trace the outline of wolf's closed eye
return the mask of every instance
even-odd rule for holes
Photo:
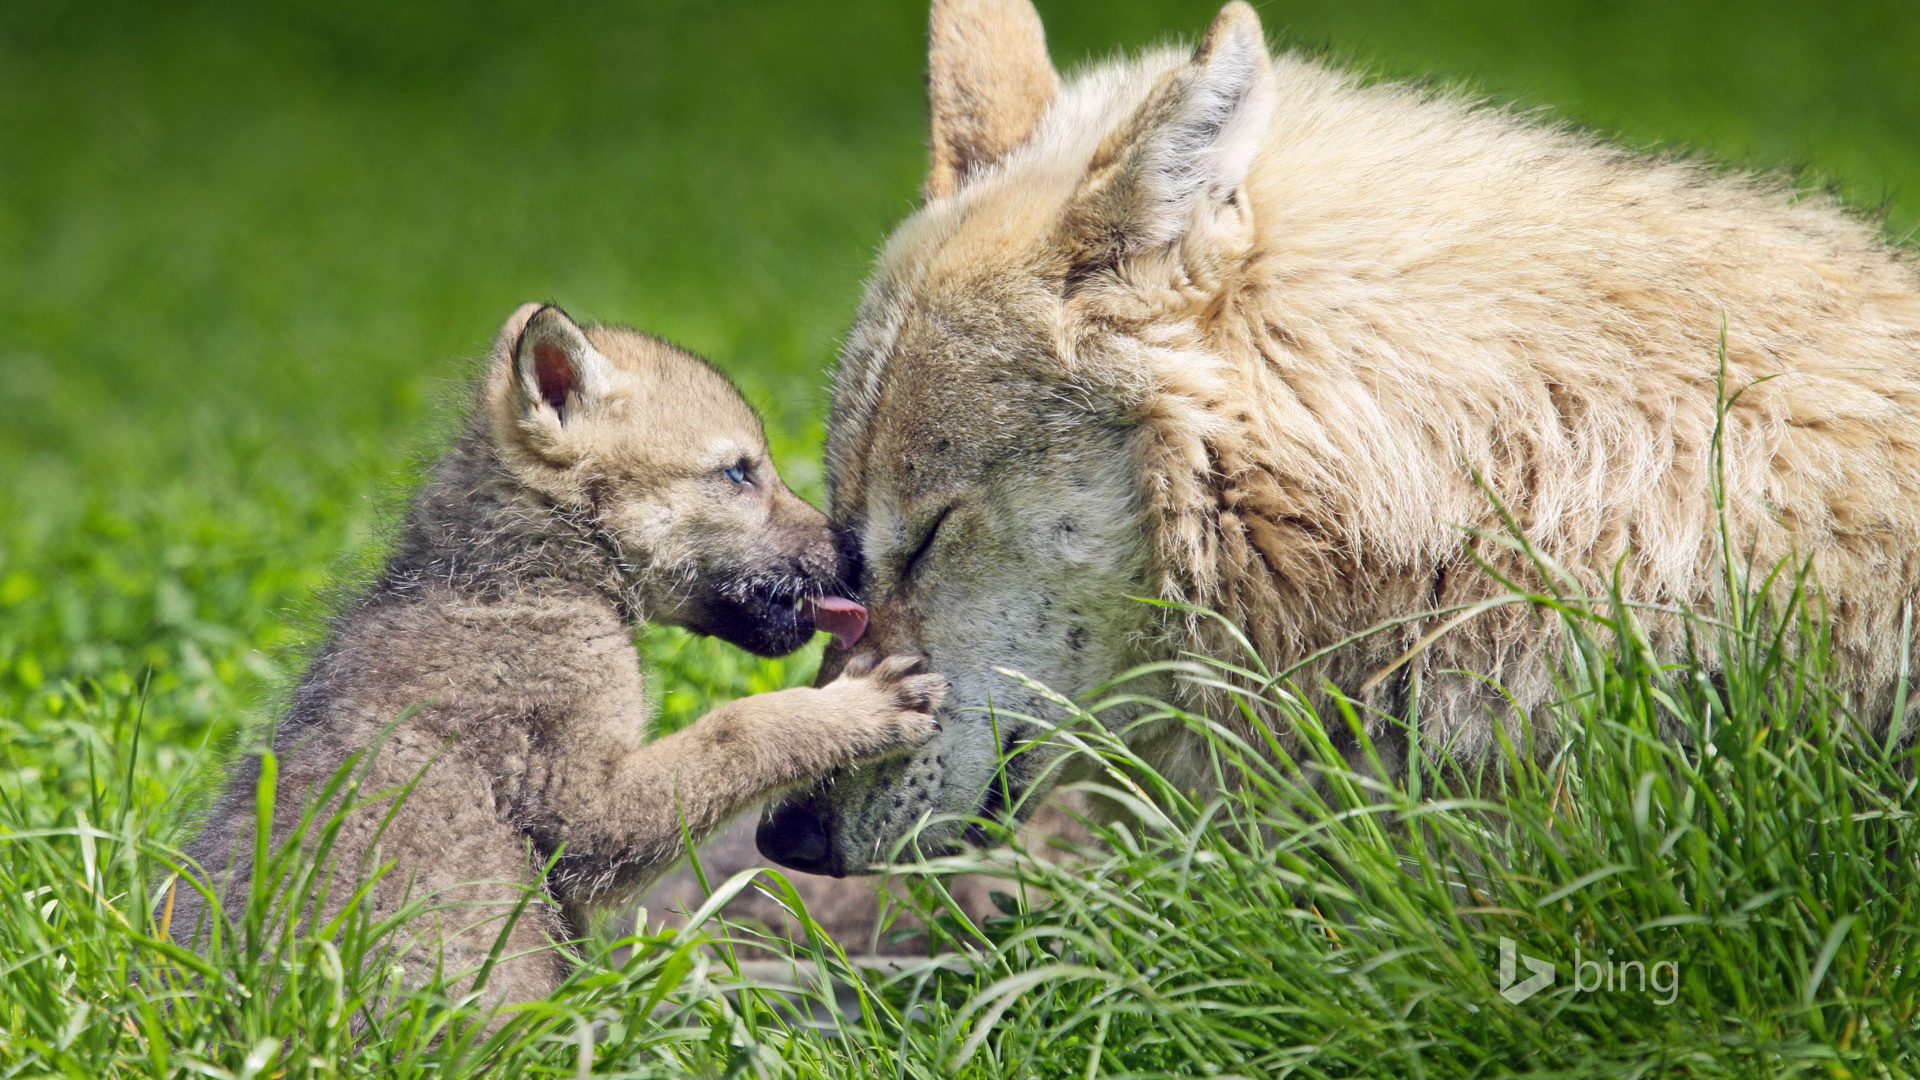
[[[920,541],[902,563],[897,576],[900,581],[906,580],[912,573],[918,563],[930,549],[943,523],[954,508],[949,505],[941,510],[927,527]]]

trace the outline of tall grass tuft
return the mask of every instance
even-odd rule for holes
[[[719,1074],[763,1042],[737,1035],[752,991],[718,992],[708,974],[715,964],[699,926],[580,944],[575,974],[555,997],[490,1015],[480,1010],[472,972],[441,970],[423,986],[401,986],[392,958],[410,918],[460,914],[423,895],[388,920],[371,920],[360,903],[372,881],[393,867],[336,867],[329,854],[350,807],[403,799],[406,792],[361,792],[361,760],[345,764],[282,846],[255,852],[257,872],[240,911],[193,927],[173,918],[183,890],[209,892],[201,873],[167,840],[181,831],[174,799],[144,800],[133,769],[93,770],[90,797],[52,810],[21,793],[0,790],[0,1076],[102,1077],[434,1077],[580,1075],[614,1064],[626,1075]],[[270,815],[275,762],[263,759],[258,805]],[[744,877],[717,889],[709,910],[749,883]],[[332,894],[339,914],[324,922],[310,918]],[[134,761],[137,724],[124,747],[127,762]]]

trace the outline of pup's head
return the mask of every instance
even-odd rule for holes
[[[927,854],[950,850],[968,836],[965,816],[1008,819],[1031,811],[1056,775],[1044,735],[1060,711],[1002,669],[1014,669],[1065,695],[1086,692],[1164,651],[1165,630],[1133,596],[1159,594],[1163,555],[1147,524],[1170,500],[1147,476],[1199,484],[1218,467],[1187,442],[1159,445],[1152,432],[1175,427],[1157,412],[1170,397],[1229,403],[1209,385],[1220,365],[1210,337],[1254,245],[1260,193],[1249,180],[1275,112],[1275,81],[1257,16],[1244,2],[1229,3],[1191,54],[1163,49],[1062,83],[1049,62],[1039,19],[1028,0],[934,0],[928,82],[934,151],[925,205],[887,241],[836,372],[827,448],[833,515],[860,536],[873,629],[868,648],[923,653],[950,682],[942,735],[916,753],[837,774],[775,808],[760,831],[761,852],[791,867],[824,873],[861,873],[913,834]],[[1132,732],[1137,747],[1169,726]],[[829,653],[821,677],[831,677],[843,654]]]
[[[663,340],[620,327],[578,325],[557,307],[528,304],[517,310],[501,330],[484,394],[485,426],[494,450],[519,485],[555,511],[573,517],[616,558],[628,608],[638,617],[712,635],[761,655],[782,655],[804,644],[818,627],[851,644],[864,629],[865,611],[844,598],[857,556],[842,546],[826,517],[785,487],[770,458],[760,419],[723,375],[703,360]]]

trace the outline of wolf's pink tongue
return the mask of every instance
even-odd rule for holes
[[[824,596],[808,600],[811,617],[817,628],[832,633],[837,648],[850,649],[863,636],[868,623],[868,609],[856,602],[842,597]]]

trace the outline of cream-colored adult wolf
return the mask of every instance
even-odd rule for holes
[[[886,243],[835,375],[828,443],[832,513],[861,537],[876,649],[924,651],[953,684],[945,733],[912,757],[845,773],[782,806],[761,825],[762,852],[795,868],[857,873],[924,816],[994,812],[1026,793],[1044,756],[1021,753],[1000,776],[989,705],[1004,745],[1036,735],[1008,713],[1051,711],[995,667],[1016,669],[1070,695],[1185,649],[1236,660],[1238,650],[1216,625],[1127,600],[1143,594],[1223,613],[1277,671],[1376,624],[1497,594],[1476,557],[1527,577],[1522,555],[1474,541],[1467,530],[1504,531],[1476,470],[1538,550],[1597,589],[1616,566],[1630,597],[1675,609],[1708,606],[1720,577],[1710,483],[1722,336],[1729,393],[1724,472],[1734,544],[1762,568],[1794,552],[1812,557],[1831,612],[1835,659],[1863,715],[1886,724],[1902,664],[1901,625],[1920,583],[1920,276],[1911,260],[1830,199],[1685,160],[1632,154],[1587,135],[1423,88],[1373,84],[1298,55],[1270,56],[1252,8],[1229,3],[1192,53],[1166,48],[1056,78],[1028,0],[935,0],[929,80],[933,153],[924,204]],[[1508,607],[1464,622],[1364,695],[1375,716],[1397,715],[1417,678],[1424,740],[1470,757],[1491,747],[1493,724],[1524,725],[1551,696],[1552,633]],[[1296,678],[1309,691],[1328,679],[1353,694],[1441,621],[1413,622],[1308,665]],[[1180,780],[1201,782],[1190,737],[1171,722],[1133,732],[1139,751]],[[1676,619],[1644,615],[1663,657],[1684,650]],[[961,834],[950,821],[922,835],[938,851]]]
[[[653,743],[633,628],[641,620],[681,625],[771,656],[796,650],[819,626],[856,640],[865,613],[844,598],[847,554],[824,516],[786,489],[770,460],[759,419],[719,371],[668,343],[621,327],[580,327],[555,306],[524,305],[503,328],[469,425],[422,491],[386,571],[364,597],[343,612],[272,736],[278,767],[270,841],[278,848],[345,764],[360,754],[359,809],[348,814],[319,877],[333,880],[324,902],[292,897],[293,918],[335,918],[368,872],[391,863],[361,903],[369,920],[394,919],[409,900],[428,906],[394,941],[411,984],[438,967],[455,986],[470,985],[519,903],[532,905],[511,928],[483,990],[487,1003],[524,1001],[549,993],[570,967],[552,941],[575,938],[584,912],[629,898],[681,854],[684,833],[699,837],[750,804],[826,769],[911,749],[930,737],[943,684],[913,657],[861,663],[818,689],[792,689],[740,699]],[[189,851],[230,916],[245,906],[253,874],[259,756],[243,759]],[[174,936],[206,945],[207,906],[183,882],[171,915]]]

